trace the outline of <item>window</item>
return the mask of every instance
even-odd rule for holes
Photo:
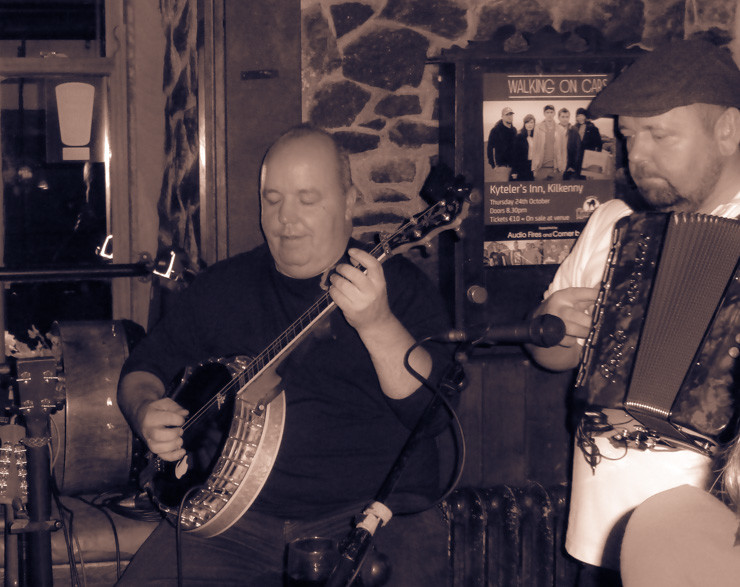
[[[83,270],[98,268],[111,262],[108,235],[113,233],[115,215],[111,201],[112,185],[126,175],[124,156],[111,166],[111,149],[125,150],[125,118],[114,114],[126,108],[122,98],[112,97],[122,66],[106,54],[106,30],[112,31],[121,12],[121,0],[94,0],[29,2],[17,1],[0,3],[0,147],[2,155],[2,257],[6,270],[19,273],[30,269],[37,274],[31,280],[5,281],[5,327],[16,339],[25,340],[32,326],[45,334],[55,320],[104,320],[114,317],[114,287],[111,279],[62,278],[54,270]],[[122,127],[111,133],[111,119],[124,120]],[[117,142],[111,142],[111,134],[117,135]]]

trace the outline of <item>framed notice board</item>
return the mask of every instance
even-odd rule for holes
[[[444,239],[440,271],[442,288],[454,307],[456,328],[483,323],[496,324],[521,320],[539,302],[556,269],[568,253],[594,209],[612,197],[632,198],[623,148],[612,118],[592,119],[587,109],[593,97],[641,53],[640,49],[626,50],[606,45],[591,29],[581,36],[574,33],[561,35],[549,29],[528,37],[510,30],[489,42],[471,42],[467,48],[454,48],[444,52],[440,59],[440,160],[473,185],[475,200],[463,225],[462,239]]]

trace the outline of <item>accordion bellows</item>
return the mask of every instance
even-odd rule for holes
[[[613,244],[594,313],[592,329],[584,348],[584,355],[576,382],[576,392],[595,408],[620,408],[626,411],[654,434],[687,443],[705,452],[714,447],[734,417],[740,337],[740,221],[702,214],[642,212],[621,219],[615,226]]]

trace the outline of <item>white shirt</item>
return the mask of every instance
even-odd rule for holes
[[[613,446],[607,437],[595,437],[596,445],[603,457],[593,471],[576,445],[574,455],[569,520],[566,538],[566,549],[573,557],[590,564],[619,570],[619,552],[621,537],[629,515],[635,507],[654,494],[686,483],[706,490],[710,480],[711,458],[690,450],[665,451],[628,449]],[[610,200],[596,209],[569,255],[559,268],[545,296],[568,287],[597,287],[601,282],[612,242],[612,230],[617,220],[632,213],[631,207],[619,200]],[[728,217],[740,216],[740,192],[731,201],[713,210],[712,215]]]

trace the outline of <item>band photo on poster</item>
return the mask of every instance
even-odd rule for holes
[[[569,252],[591,213],[602,203],[614,197],[617,145],[612,118],[592,119],[588,110],[589,101],[608,83],[609,74],[521,74],[489,73],[484,75],[482,112],[484,137],[484,189],[486,208],[484,216],[484,264],[489,266],[559,264]]]

